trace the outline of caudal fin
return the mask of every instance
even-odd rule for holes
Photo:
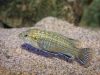
[[[92,58],[92,52],[90,48],[82,48],[80,51],[78,58],[78,62],[83,65],[85,66],[83,67],[88,67],[90,64],[90,62]]]

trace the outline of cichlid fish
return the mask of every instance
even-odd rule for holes
[[[62,53],[62,54],[70,56],[72,59],[76,59],[78,60],[80,64],[86,65],[86,66],[90,64],[91,56],[92,56],[91,53],[91,49],[89,48],[84,48],[80,49],[76,47],[76,42],[78,42],[78,40],[75,40],[64,36],[55,32],[48,31],[44,30],[36,29],[30,29],[28,30],[23,32],[19,34],[19,37],[24,40],[29,42],[30,43],[35,47],[46,51],[53,52]]]

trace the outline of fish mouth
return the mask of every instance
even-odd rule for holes
[[[20,39],[24,42],[28,41],[28,39],[23,35],[25,34],[21,33],[18,35],[19,39]]]
[[[21,33],[19,33],[18,37],[21,39],[27,38],[26,34],[27,36],[27,33],[23,32]]]
[[[22,34],[21,32],[18,36],[21,40],[22,38]]]

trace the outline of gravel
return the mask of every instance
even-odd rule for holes
[[[91,63],[91,65],[87,68],[85,68],[79,64],[79,63],[75,61],[71,62],[69,62],[61,57],[57,56],[53,56],[52,54],[45,52],[42,51],[35,48],[34,48],[28,44],[24,43],[23,40],[19,39],[18,34],[22,32],[23,31],[25,31],[31,28],[20,28],[6,29],[0,28],[0,75],[36,75],[99,75],[100,73],[100,30],[94,30],[78,27],[72,25],[74,24],[69,24],[68,22],[57,19],[53,17],[47,17],[38,22],[35,26],[37,28],[43,29],[51,31],[57,32],[70,38],[76,39],[80,41],[80,43],[78,47],[82,48],[86,48],[86,47],[90,48],[94,51],[93,56]],[[30,27],[33,28],[35,27]]]

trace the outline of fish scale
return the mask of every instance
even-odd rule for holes
[[[70,39],[69,40],[65,38],[65,36],[60,35],[54,32],[52,34],[51,32],[46,32],[44,31],[44,33],[43,32],[40,32],[40,34],[37,35],[40,35],[41,39],[42,42],[44,42],[39,45],[43,45],[45,47],[45,46],[48,46],[46,47],[45,50],[54,51],[56,52],[57,51],[57,52],[67,53],[68,54],[73,55],[69,53],[74,53],[75,54],[76,53],[77,56],[78,49],[76,47],[71,47],[74,46],[74,43],[72,43],[72,41],[68,42],[66,42],[73,39]],[[47,43],[45,45],[43,45],[43,43]],[[57,48],[60,48],[60,50],[57,50]],[[40,41],[38,40],[39,42],[38,42],[38,45]],[[51,49],[53,47],[53,49]],[[68,47],[68,46],[70,46]],[[49,47],[47,48],[47,47]],[[42,33],[43,33],[43,34]],[[73,40],[74,41],[74,40]],[[50,45],[49,45],[50,44]],[[44,49],[44,48],[43,48]],[[67,49],[67,50],[66,50]],[[72,50],[72,51],[71,50]],[[69,51],[69,52],[68,52]]]

